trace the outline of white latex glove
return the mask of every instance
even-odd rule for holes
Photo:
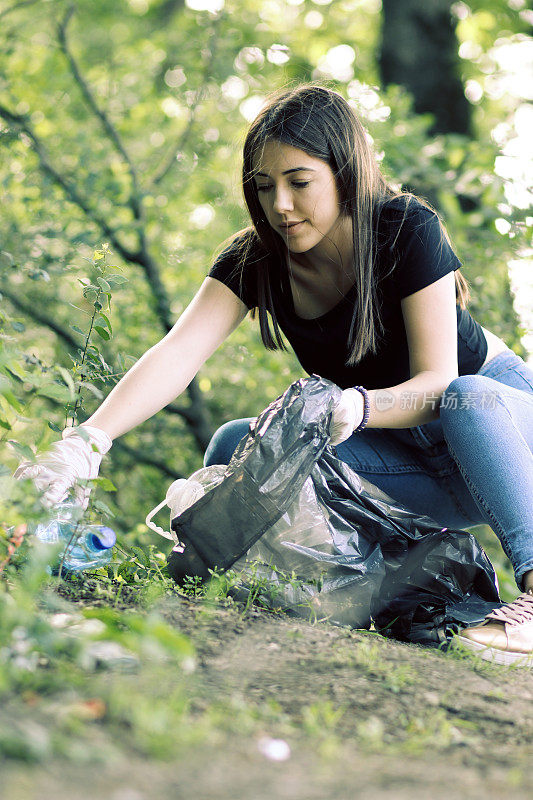
[[[88,442],[79,433],[79,427],[65,428],[62,433],[62,440],[55,442],[47,452],[37,458],[36,463],[22,462],[14,473],[16,479],[33,479],[36,489],[45,492],[40,501],[49,508],[63,501],[73,486],[75,502],[85,509],[87,508],[91,487],[81,485],[77,482],[97,477],[103,455],[108,452],[112,445],[112,441],[106,432],[96,427],[82,425],[83,430],[88,434]],[[99,453],[92,449],[92,444],[97,446]]]
[[[357,426],[361,423],[364,413],[364,399],[362,393],[356,389],[352,388],[348,388],[342,392],[340,400],[336,407],[334,408],[330,424],[330,444],[335,445],[339,444],[349,438]]]

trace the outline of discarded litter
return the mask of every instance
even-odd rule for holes
[[[178,583],[192,574],[208,580],[211,569],[242,571],[243,585],[260,577],[276,588],[276,605],[296,614],[359,628],[368,627],[372,621],[379,632],[406,641],[437,645],[449,641],[459,628],[480,622],[493,607],[500,605],[494,568],[473,535],[464,531],[446,529],[425,516],[417,516],[359,476],[329,446],[329,421],[341,390],[332,383],[315,375],[296,381],[251,423],[248,435],[242,438],[228,466],[222,468],[205,493],[171,520],[171,528],[177,543],[167,559],[169,572]]]

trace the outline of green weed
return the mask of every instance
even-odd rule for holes
[[[395,743],[394,747],[400,751],[412,754],[420,754],[429,750],[440,750],[448,748],[453,744],[465,741],[465,737],[460,731],[456,720],[452,723],[444,709],[431,707],[424,713],[411,716],[399,716],[398,724],[404,736],[403,742]]]
[[[302,708],[300,713],[301,717],[301,727],[306,736],[317,743],[319,756],[324,760],[330,760],[339,754],[342,746],[342,738],[339,727],[346,711],[345,707],[337,707],[329,700],[317,700],[316,702]]]
[[[401,664],[397,665],[390,662],[384,657],[384,651],[382,646],[379,642],[363,640],[355,642],[349,646],[343,643],[335,651],[335,661],[359,668],[368,676],[380,682],[382,686],[394,693],[399,693],[407,686],[413,685],[417,680],[417,675],[411,666],[407,664]]]
[[[330,700],[319,700],[314,703],[301,709],[302,727],[309,736],[319,738],[336,733],[338,728],[339,723],[345,713],[345,708],[334,706]]]

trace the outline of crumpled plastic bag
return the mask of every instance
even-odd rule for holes
[[[485,552],[471,533],[443,528],[428,517],[413,514],[342,462],[328,443],[331,415],[342,390],[329,381],[315,375],[296,381],[250,424],[249,433],[241,440],[219,483],[171,522],[179,543],[168,556],[168,572],[180,583],[188,575],[209,579],[212,570],[225,571],[231,568],[242,572],[243,586],[260,581],[272,588],[273,606],[310,618],[358,628],[368,628],[372,621],[379,632],[401,640],[434,645],[445,643],[461,628],[478,623],[500,603],[495,572]]]

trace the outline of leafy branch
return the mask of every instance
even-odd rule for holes
[[[68,39],[67,28],[73,12],[71,8],[57,27],[59,45],[68,62],[72,76],[79,87],[92,114],[99,120],[105,134],[128,168],[131,182],[131,190],[126,204],[137,223],[136,228],[137,245],[133,247],[126,246],[119,228],[114,227],[103,217],[89,200],[76,178],[66,175],[52,160],[43,141],[34,129],[31,120],[31,112],[19,114],[0,103],[0,117],[21,134],[31,146],[37,156],[41,171],[50,177],[55,184],[60,187],[67,198],[75,205],[98,227],[105,238],[124,261],[141,266],[155,302],[155,311],[166,334],[170,331],[174,324],[168,293],[162,280],[159,267],[150,250],[142,208],[142,201],[136,169],[117,130],[106,113],[99,106],[89,85],[72,54]],[[203,395],[198,386],[197,378],[193,378],[186,390],[190,404],[189,408],[175,407],[169,413],[178,413],[185,419],[199,448],[203,451],[210,440],[212,433]],[[189,136],[198,106],[204,95],[205,86],[213,63],[218,33],[218,23],[215,19],[209,46],[210,57],[207,59],[202,86],[197,92],[192,104],[190,122],[173,151],[173,156],[162,163],[156,175],[162,179],[175,160],[175,153],[184,146]]]
[[[27,532],[27,525],[23,523],[11,528],[7,529],[5,525],[0,522],[0,541],[5,540],[5,547],[6,553],[4,559],[0,563],[0,577],[3,574],[5,569],[12,559],[14,554],[23,543]]]
[[[100,250],[94,251],[93,264],[97,274],[96,283],[92,283],[89,279],[78,279],[83,287],[83,297],[94,305],[89,324],[89,328],[86,334],[77,326],[72,326],[75,331],[85,336],[85,340],[80,361],[75,360],[73,368],[74,380],[73,386],[77,386],[77,394],[71,414],[72,418],[72,425],[76,424],[78,410],[81,406],[82,400],[81,392],[83,387],[89,387],[87,365],[90,347],[99,356],[98,348],[90,343],[93,330],[105,341],[109,341],[113,334],[112,327],[109,317],[104,313],[103,297],[110,310],[111,302],[111,292],[113,287],[127,282],[126,278],[119,273],[109,273],[109,269],[119,269],[106,263],[109,252],[109,245],[105,242]],[[65,424],[68,425],[69,406],[67,404]],[[66,379],[68,384],[68,375],[64,375]],[[91,386],[93,392],[95,387]]]
[[[106,135],[113,145],[118,153],[127,165],[131,181],[131,191],[129,197],[128,204],[132,210],[135,219],[140,220],[143,216],[141,197],[136,169],[126,149],[116,128],[111,122],[107,114],[99,106],[87,82],[81,72],[69,46],[67,35],[67,27],[75,11],[74,7],[70,7],[57,27],[59,44],[61,49],[67,60],[74,79],[78,85],[91,111],[100,121]]]
[[[64,342],[68,349],[74,351],[78,349],[78,344],[68,330],[66,329],[34,303],[24,301],[20,296],[9,289],[5,281],[0,283],[0,293],[8,299],[10,303],[27,317],[40,325],[49,329],[60,339]],[[179,404],[171,403],[162,409],[162,413],[180,416],[192,427],[198,423],[198,414],[194,407],[189,407]],[[168,468],[164,468],[164,463],[153,459],[147,460],[137,449],[124,445],[124,449],[126,449],[134,455],[137,461],[153,465],[170,475],[175,475],[174,471]],[[115,379],[119,380],[125,373],[125,369],[114,371],[109,367],[105,373],[105,377],[110,380]],[[78,326],[72,325],[72,330],[85,336],[84,332],[80,330]],[[101,352],[98,357],[101,365],[105,367],[104,357]],[[116,446],[122,447],[123,442],[117,441]],[[43,366],[44,371],[49,369]],[[83,309],[77,309],[85,313]],[[122,361],[120,353],[118,357]],[[105,359],[109,358],[106,353]],[[74,308],[78,307],[71,304]]]

